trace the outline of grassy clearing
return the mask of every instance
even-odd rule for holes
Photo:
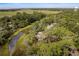
[[[8,56],[9,54],[8,43],[6,44],[1,48],[0,49],[0,55],[5,56],[3,55]]]
[[[5,11],[0,11],[0,17],[5,16],[9,16],[17,14],[16,13],[16,11],[7,11],[9,12]]]
[[[6,16],[10,16],[14,15],[18,12],[25,12],[29,14],[32,14],[34,12],[40,12],[46,14],[56,14],[62,12],[60,11],[55,11],[43,10],[19,10],[15,11],[0,11],[0,17]]]

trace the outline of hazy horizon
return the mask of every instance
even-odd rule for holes
[[[79,7],[79,3],[0,3],[0,9],[4,9],[13,8],[72,8]]]

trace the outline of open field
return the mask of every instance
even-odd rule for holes
[[[55,11],[43,10],[29,10],[25,9],[27,10],[23,10],[11,11],[0,11],[0,17],[6,16],[10,16],[14,15],[18,12],[25,12],[29,14],[32,14],[34,12],[40,12],[46,14],[56,14],[62,12],[60,11]]]

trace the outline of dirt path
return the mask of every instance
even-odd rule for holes
[[[18,40],[23,34],[23,32],[19,32],[16,36],[12,38],[11,42],[9,44],[9,52],[11,53],[13,50]]]

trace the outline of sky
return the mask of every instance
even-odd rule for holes
[[[0,9],[15,8],[70,8],[79,7],[79,3],[0,3]]]

